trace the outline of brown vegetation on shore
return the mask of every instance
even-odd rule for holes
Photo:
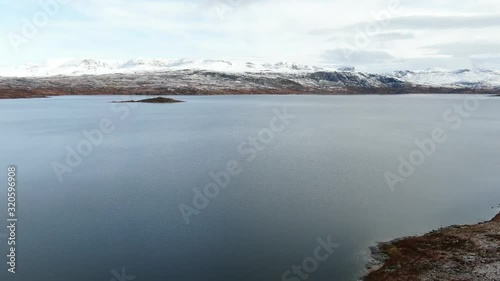
[[[483,281],[487,280],[496,281],[500,280],[500,213],[490,221],[468,226],[452,226],[431,232],[422,236],[399,239],[388,243],[381,243],[379,247],[380,253],[386,257],[385,263],[378,269],[369,273],[363,280],[368,281],[396,281],[431,280],[472,280]]]

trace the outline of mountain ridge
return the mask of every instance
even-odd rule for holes
[[[391,76],[358,72],[323,71],[309,72],[285,73],[235,73],[201,70],[176,70],[178,71],[151,72],[132,74],[112,74],[69,76],[30,77],[0,77],[0,98],[25,98],[67,95],[190,95],[287,94],[327,94],[331,95],[360,94],[396,94],[419,93],[463,93],[486,94],[500,94],[500,88],[468,88],[425,86],[413,84]]]
[[[383,75],[421,86],[460,88],[495,88],[500,87],[500,71],[483,69],[462,69],[454,70],[438,69],[414,70],[399,70],[389,73],[374,74],[366,72],[357,72],[354,67],[348,66],[335,67],[325,66],[307,65],[281,61],[277,62],[270,62],[242,60],[233,60],[193,59],[186,58],[176,59],[139,59],[117,60],[95,59],[78,59],[54,60],[40,65],[32,64],[21,66],[0,68],[0,77],[9,78],[17,77],[21,78],[30,77],[73,76],[123,74],[150,74],[177,71],[210,71],[236,74],[253,73],[280,73],[284,75],[293,74],[304,74],[318,72],[330,72],[343,73],[347,72],[362,73],[366,75]]]
[[[42,97],[60,95],[211,95],[238,94],[395,94],[418,93],[467,93],[500,94],[500,72],[491,70],[466,69],[451,71],[436,69],[421,71],[398,71],[387,74],[378,74],[356,71],[351,67],[333,69],[282,62],[270,63],[236,62],[220,60],[143,60],[111,61],[87,59],[81,60],[62,61],[42,67],[33,65],[18,69],[19,76],[0,77],[0,98]]]

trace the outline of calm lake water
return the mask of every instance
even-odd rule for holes
[[[7,166],[17,165],[18,201],[17,258],[16,275],[7,273],[7,246],[5,236],[0,236],[0,280],[25,281],[96,281],[143,280],[205,281],[210,280],[233,281],[282,280],[282,274],[312,255],[319,243],[316,239],[331,237],[331,241],[340,245],[326,260],[318,263],[307,280],[354,280],[363,268],[368,248],[372,243],[409,235],[421,234],[444,225],[472,223],[490,219],[497,212],[500,199],[500,98],[487,98],[480,101],[477,110],[462,112],[465,117],[448,112],[468,99],[463,95],[410,95],[406,96],[235,96],[177,97],[186,103],[166,104],[115,104],[109,102],[132,97],[60,97],[45,99],[0,100],[1,208],[0,234],[6,234]],[[383,174],[389,170],[398,176],[399,156],[406,158],[418,148],[414,141],[429,139],[436,128],[441,128],[447,137],[404,182],[390,189]],[[230,183],[186,224],[179,208],[180,203],[193,206],[194,188],[201,190],[212,181],[211,173],[225,170],[228,163],[238,163],[241,173],[230,177]],[[66,166],[67,146],[74,150],[86,138],[81,131],[97,129],[104,118],[113,128],[72,171],[64,174],[60,183],[52,165],[56,162]],[[285,106],[288,114],[293,115],[283,127],[279,120],[274,123],[280,130],[270,134],[270,123]],[[249,139],[259,135],[267,142],[258,146],[259,150],[251,148]],[[127,276],[120,279],[113,275],[112,269],[121,274],[123,267]]]

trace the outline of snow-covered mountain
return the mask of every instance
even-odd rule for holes
[[[486,72],[491,82],[484,80],[482,75],[478,74],[480,83],[464,84],[462,79],[454,80],[458,73],[453,72],[439,72],[442,80],[454,86],[430,86],[404,81],[408,79],[422,83],[436,83],[436,74],[432,75],[427,72],[399,72],[392,74],[375,74],[353,71],[352,67],[335,70],[319,70],[319,68],[283,63],[246,65],[242,68],[226,61],[202,61],[204,67],[209,66],[217,70],[200,69],[199,66],[188,68],[194,63],[181,61],[173,62],[159,60],[153,61],[131,60],[117,65],[117,63],[92,60],[84,60],[77,63],[61,63],[57,68],[47,68],[42,72],[37,72],[42,68],[32,67],[28,68],[33,77],[0,77],[0,98],[15,98],[42,97],[62,95],[172,95],[277,94],[394,94],[417,93],[457,93],[500,94],[500,87],[495,88],[491,85],[498,81],[495,72]],[[71,73],[71,75],[48,75],[52,73]],[[426,81],[423,75],[429,75],[434,80]],[[34,76],[43,72],[45,76]],[[254,71],[246,71],[253,66]],[[456,84],[459,80],[463,84]]]
[[[444,69],[427,69],[429,70],[417,71],[398,71],[394,72],[394,76],[399,79],[418,85],[423,85],[443,87],[466,88],[500,87],[500,71],[479,69],[463,69],[451,71]]]
[[[239,73],[244,72],[308,72],[324,70],[324,68],[293,63],[285,62],[274,62],[276,63],[262,62],[216,60],[176,59],[178,60],[158,59],[137,59],[123,60],[74,59],[70,60],[55,60],[39,65],[28,65],[13,67],[8,67],[0,68],[0,76],[7,77],[42,77],[60,75],[72,76],[85,75],[93,75],[121,73],[125,74],[185,70],[202,70]]]
[[[232,74],[258,74],[268,73],[288,75],[294,74],[298,75],[319,72],[328,72],[340,74],[353,73],[349,77],[356,80],[359,75],[368,77],[373,74],[358,72],[352,67],[346,66],[338,68],[305,65],[287,62],[260,62],[244,60],[214,60],[180,59],[173,60],[165,59],[140,59],[118,60],[84,59],[72,59],[70,60],[55,60],[39,65],[28,65],[16,67],[0,68],[0,77],[47,77],[60,75],[68,76],[119,74],[151,74],[174,71],[208,71]],[[443,87],[462,89],[489,88],[500,88],[500,71],[493,70],[475,69],[448,70],[444,69],[429,69],[420,71],[396,71],[392,73],[386,73],[382,75],[418,86]]]

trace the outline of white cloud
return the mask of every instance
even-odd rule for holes
[[[370,0],[354,3],[350,0],[196,0],[192,1],[176,0],[165,1],[153,0],[140,1],[126,0],[75,0],[69,2],[40,34],[37,39],[29,42],[16,57],[7,43],[0,46],[0,59],[3,64],[17,64],[31,62],[38,62],[57,57],[93,57],[102,58],[157,57],[177,58],[182,57],[209,58],[231,58],[238,57],[296,61],[300,63],[322,63],[328,56],[331,63],[336,51],[348,45],[356,47],[355,58],[351,63],[375,71],[392,67],[409,68],[422,68],[423,62],[442,63],[442,67],[449,66],[467,66],[473,54],[484,54],[484,42],[494,45],[500,42],[495,36],[500,32],[500,14],[490,14],[500,10],[500,2],[496,0],[470,0],[458,1],[444,0],[400,1],[401,12],[378,32],[370,37],[369,43],[360,47],[353,43],[357,33],[375,20],[373,15],[385,12],[392,6],[395,0]],[[29,1],[22,4],[5,4],[0,14],[5,20],[0,24],[1,30],[12,31],[20,30],[21,17],[29,17],[39,9],[37,1]],[[467,39],[471,42],[467,47],[467,52],[460,52],[454,42],[462,42]],[[433,60],[437,54],[444,58],[460,55],[461,59],[450,63],[448,59]]]

